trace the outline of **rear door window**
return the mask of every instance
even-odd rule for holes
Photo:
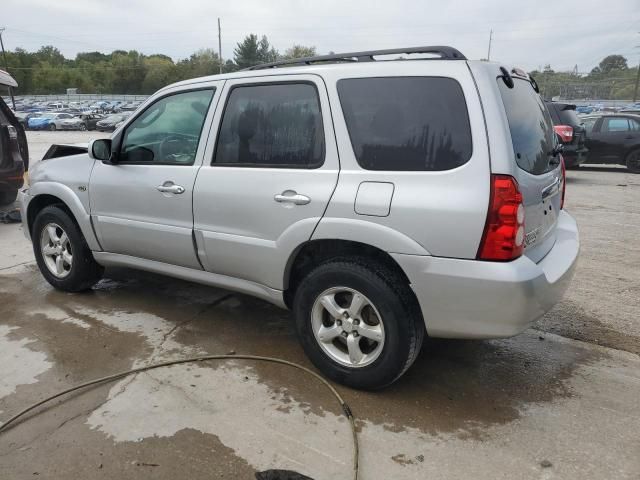
[[[455,79],[436,77],[381,77],[375,78],[344,79],[339,81],[337,87],[347,127],[356,159],[361,167],[368,170],[403,171],[439,171],[453,169],[466,163],[472,155],[472,138],[466,103],[460,84]]]
[[[626,132],[630,130],[629,126],[629,122],[627,118],[606,118],[603,124],[603,132]]]
[[[324,132],[317,88],[312,83],[275,83],[270,84],[238,86],[232,89],[228,98],[219,132],[218,141],[212,165],[218,166],[289,168],[318,168],[324,163]]]
[[[554,134],[552,120],[541,98],[535,91],[529,81],[513,77],[514,85],[511,89],[505,84],[502,78],[497,78],[498,84],[508,121],[516,162],[520,168],[532,174],[537,175],[543,174],[554,169],[556,165],[550,162],[554,146]]]

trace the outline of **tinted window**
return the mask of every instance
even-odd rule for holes
[[[160,99],[151,105],[126,128],[120,152],[120,161],[132,163],[149,163],[147,162],[190,165],[194,162],[202,128],[214,90],[208,89],[175,94]],[[106,119],[112,122],[124,121],[127,117],[123,115],[114,115]]]
[[[620,132],[620,131],[624,132],[629,131],[629,121],[625,118],[607,118],[604,122],[604,131],[615,132]]]
[[[472,143],[469,119],[463,92],[457,81],[447,78],[425,77],[343,79],[338,82],[338,90],[343,111],[356,159],[362,168],[370,170],[421,171],[438,171],[452,169],[468,162],[472,152]]]
[[[632,131],[640,131],[640,121],[633,119],[629,119],[630,125]]]
[[[519,167],[526,171],[535,175],[544,173],[556,167],[550,163],[554,146],[554,133],[551,118],[542,100],[528,81],[514,77],[514,88],[508,88],[501,77],[497,79],[508,121],[516,161]]]
[[[310,84],[300,83],[296,84],[275,84],[235,87],[230,93],[221,124],[216,151],[212,165],[295,168],[315,168],[322,164],[324,157],[324,133],[318,95],[315,87]]]
[[[561,124],[566,125],[576,126],[582,124],[575,110],[571,109],[567,109],[563,110],[562,109],[558,112],[559,114]]]

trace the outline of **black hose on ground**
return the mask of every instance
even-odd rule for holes
[[[243,360],[269,362],[291,367],[301,370],[314,377],[327,387],[338,401],[344,414],[348,419],[352,433],[353,449],[352,467],[353,466],[352,479],[358,480],[359,472],[359,447],[354,417],[348,405],[332,385],[320,375],[301,365],[277,358],[271,357],[248,355],[237,355],[209,355],[169,361],[153,364],[121,372],[89,381],[64,390],[46,398],[27,407],[10,418],[4,423],[0,425],[0,433],[6,431],[9,426],[28,413],[53,400],[75,391],[91,386],[109,382],[123,378],[130,375],[154,369],[181,364],[217,360]]]

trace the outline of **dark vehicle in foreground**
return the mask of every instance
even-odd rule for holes
[[[19,188],[23,185],[24,173],[28,166],[28,147],[24,129],[11,110],[0,96],[0,205],[6,205],[14,202],[17,196]],[[16,87],[17,83],[4,71],[0,70],[0,85]]]
[[[563,145],[563,157],[567,168],[577,167],[586,160],[587,156],[588,150],[585,144],[585,129],[581,121],[576,112],[576,105],[557,102],[545,102],[554,124],[554,129]]]
[[[122,123],[126,120],[131,113],[122,113],[110,115],[104,118],[96,123],[96,129],[100,131],[113,131]]]
[[[586,163],[611,164],[626,165],[629,171],[640,174],[640,115],[628,114],[617,114],[615,115],[606,115],[584,119],[587,135],[586,143],[589,151]]]

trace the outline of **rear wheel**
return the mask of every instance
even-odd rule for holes
[[[6,191],[0,192],[0,205],[9,205],[15,202],[16,198],[17,198],[18,190],[9,190],[11,191]]]
[[[626,160],[626,165],[628,170],[633,173],[640,174],[640,148],[632,151],[627,155]]]
[[[299,338],[309,358],[327,377],[351,387],[365,389],[376,389],[384,387],[396,381],[414,362],[420,350],[424,335],[424,324],[416,301],[403,279],[387,268],[358,259],[333,260],[319,266],[303,279],[296,292],[293,306]]]
[[[51,285],[58,289],[71,292],[76,292],[88,289],[102,277],[103,269],[95,260],[79,228],[66,211],[56,205],[46,207],[37,215],[33,226],[32,237],[34,252],[38,266],[42,274]]]
[[[48,130],[53,131],[57,130],[56,129],[56,125],[52,123],[48,126]]]
[[[80,124],[80,130],[82,131],[86,131],[87,129],[87,127],[85,123],[81,123],[83,124]]]

